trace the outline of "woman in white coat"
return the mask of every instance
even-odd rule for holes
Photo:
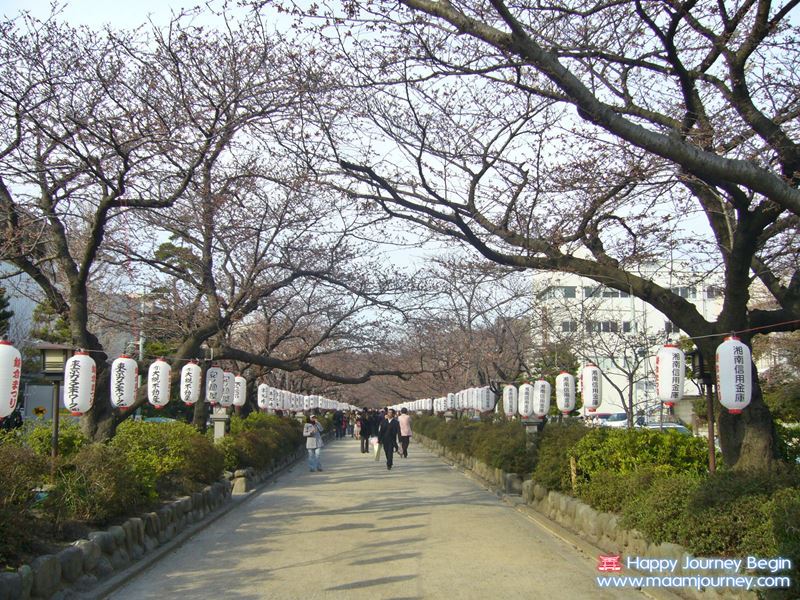
[[[310,471],[322,471],[320,458],[321,450],[323,446],[322,435],[323,427],[317,420],[316,415],[311,415],[304,426],[303,434],[306,439],[306,445],[308,452],[308,463]]]

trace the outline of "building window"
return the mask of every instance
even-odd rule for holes
[[[615,321],[590,321],[592,320],[586,322],[586,331],[589,333],[619,333],[619,323]]]
[[[627,321],[623,321],[622,324],[622,329],[624,333],[630,333],[632,329],[631,322]]]
[[[724,291],[721,287],[717,286],[710,286],[706,289],[707,299],[713,299],[718,298],[723,296],[723,291]]]
[[[676,334],[680,331],[679,327],[670,321],[666,321],[665,324],[665,333],[670,334]]]
[[[696,298],[696,287],[675,287],[671,288],[671,292],[683,298],[688,299],[692,299]]]
[[[602,287],[602,297],[607,298],[625,298],[629,297],[629,293],[620,291],[615,289],[606,287]]]
[[[568,299],[576,297],[577,286],[550,286],[541,293],[539,297],[546,300],[553,299],[559,299],[564,298]]]
[[[561,333],[574,333],[578,331],[578,322],[574,320],[568,321],[561,321]]]

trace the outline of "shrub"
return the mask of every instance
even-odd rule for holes
[[[572,493],[569,450],[574,446],[585,436],[588,431],[579,420],[568,420],[562,423],[549,423],[538,437],[533,478],[536,482],[550,490],[568,493]]]
[[[533,443],[522,424],[516,420],[494,423],[482,423],[480,428],[475,432],[474,441],[474,451],[477,458],[490,466],[514,473],[529,474],[533,470],[534,462],[534,452]]]
[[[189,425],[179,422],[161,423],[128,421],[121,423],[110,444],[132,467],[139,484],[149,497],[190,492],[195,487],[191,479],[198,474],[203,482],[214,481],[222,475],[223,457],[209,440]]]
[[[638,490],[630,488],[636,495],[623,503],[622,524],[626,527],[640,530],[651,541],[657,543],[672,542],[686,545],[692,528],[687,519],[694,492],[701,483],[700,476],[688,473],[674,473],[652,479],[650,487]]]
[[[772,530],[776,546],[776,555],[791,559],[794,571],[788,574],[793,582],[790,590],[771,590],[765,595],[771,599],[783,599],[800,598],[800,535],[800,489],[795,487],[777,490],[773,496],[769,511]]]
[[[596,473],[607,470],[619,473],[630,473],[643,466],[651,466],[671,467],[678,472],[698,475],[707,472],[707,453],[706,442],[702,439],[685,435],[672,431],[643,430],[600,427],[590,431],[576,444],[569,450],[569,455],[576,459],[578,481],[583,482],[590,480]]]
[[[130,463],[127,457],[121,454],[114,448],[101,444],[91,444],[81,448],[72,459],[62,464],[57,471],[55,485],[45,500],[45,508],[57,524],[69,519],[82,520],[103,524],[114,518],[128,515],[144,508],[152,502],[148,489],[140,486],[140,478],[136,471],[136,466]]]
[[[789,427],[781,423],[776,422],[775,425],[778,450],[781,459],[791,464],[796,464],[800,463],[800,426]]]
[[[32,518],[30,509],[36,499],[34,488],[40,485],[48,475],[47,462],[33,451],[7,438],[0,442],[0,462],[3,466],[0,470],[0,565],[8,562],[20,551],[26,549],[30,538],[29,527]]]
[[[224,457],[224,468],[231,471],[238,469],[250,467],[257,469],[266,469],[281,457],[293,454],[302,440],[302,425],[296,420],[260,413],[251,413],[245,420],[234,416],[231,421],[230,434],[221,440],[218,447]]]
[[[430,416],[414,417],[413,425],[414,431],[436,440],[451,451],[473,456],[490,466],[514,473],[530,473],[534,465],[534,446],[521,423],[517,421],[488,421],[479,422],[462,419],[454,419],[446,422],[442,418]]]
[[[66,458],[73,456],[79,451],[81,447],[89,443],[89,441],[83,434],[80,428],[77,424],[68,422],[61,422],[59,425],[59,446],[58,448],[59,456]],[[52,428],[50,424],[37,424],[28,431],[25,435],[26,442],[34,451],[43,456],[50,456],[52,445]]]

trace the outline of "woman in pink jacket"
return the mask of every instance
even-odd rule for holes
[[[411,418],[406,408],[401,408],[401,414],[398,419],[400,430],[401,451],[400,455],[407,459],[408,456],[408,448],[410,439],[412,435],[411,422]]]

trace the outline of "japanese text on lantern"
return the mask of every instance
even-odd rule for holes
[[[595,369],[591,371],[592,394],[593,402],[599,405],[599,375],[600,377],[599,370]]]
[[[738,346],[733,349],[734,379],[735,386],[734,387],[734,402],[741,403],[745,403],[745,370],[744,351],[742,346]]]
[[[21,373],[21,367],[22,363],[21,358],[15,356],[13,363],[13,368],[11,386],[10,402],[9,406],[12,410],[17,405],[17,397],[19,389]]]
[[[670,395],[671,399],[680,400],[681,398],[680,382],[681,361],[681,357],[677,352],[672,354],[672,382]]]
[[[114,389],[116,396],[118,400],[122,399],[124,393],[125,387],[126,367],[124,363],[119,363],[116,370],[116,378],[114,384]]]
[[[152,384],[151,389],[152,400],[154,403],[158,403],[160,396],[160,389],[159,385],[160,375],[160,366],[153,364],[151,371],[151,380]]]
[[[192,394],[193,374],[191,369],[187,369],[184,374],[183,400],[187,401],[191,400]]]
[[[71,363],[68,375],[68,380],[67,395],[70,411],[77,411],[78,407],[79,389],[78,384],[81,372],[81,367],[77,360]]]

